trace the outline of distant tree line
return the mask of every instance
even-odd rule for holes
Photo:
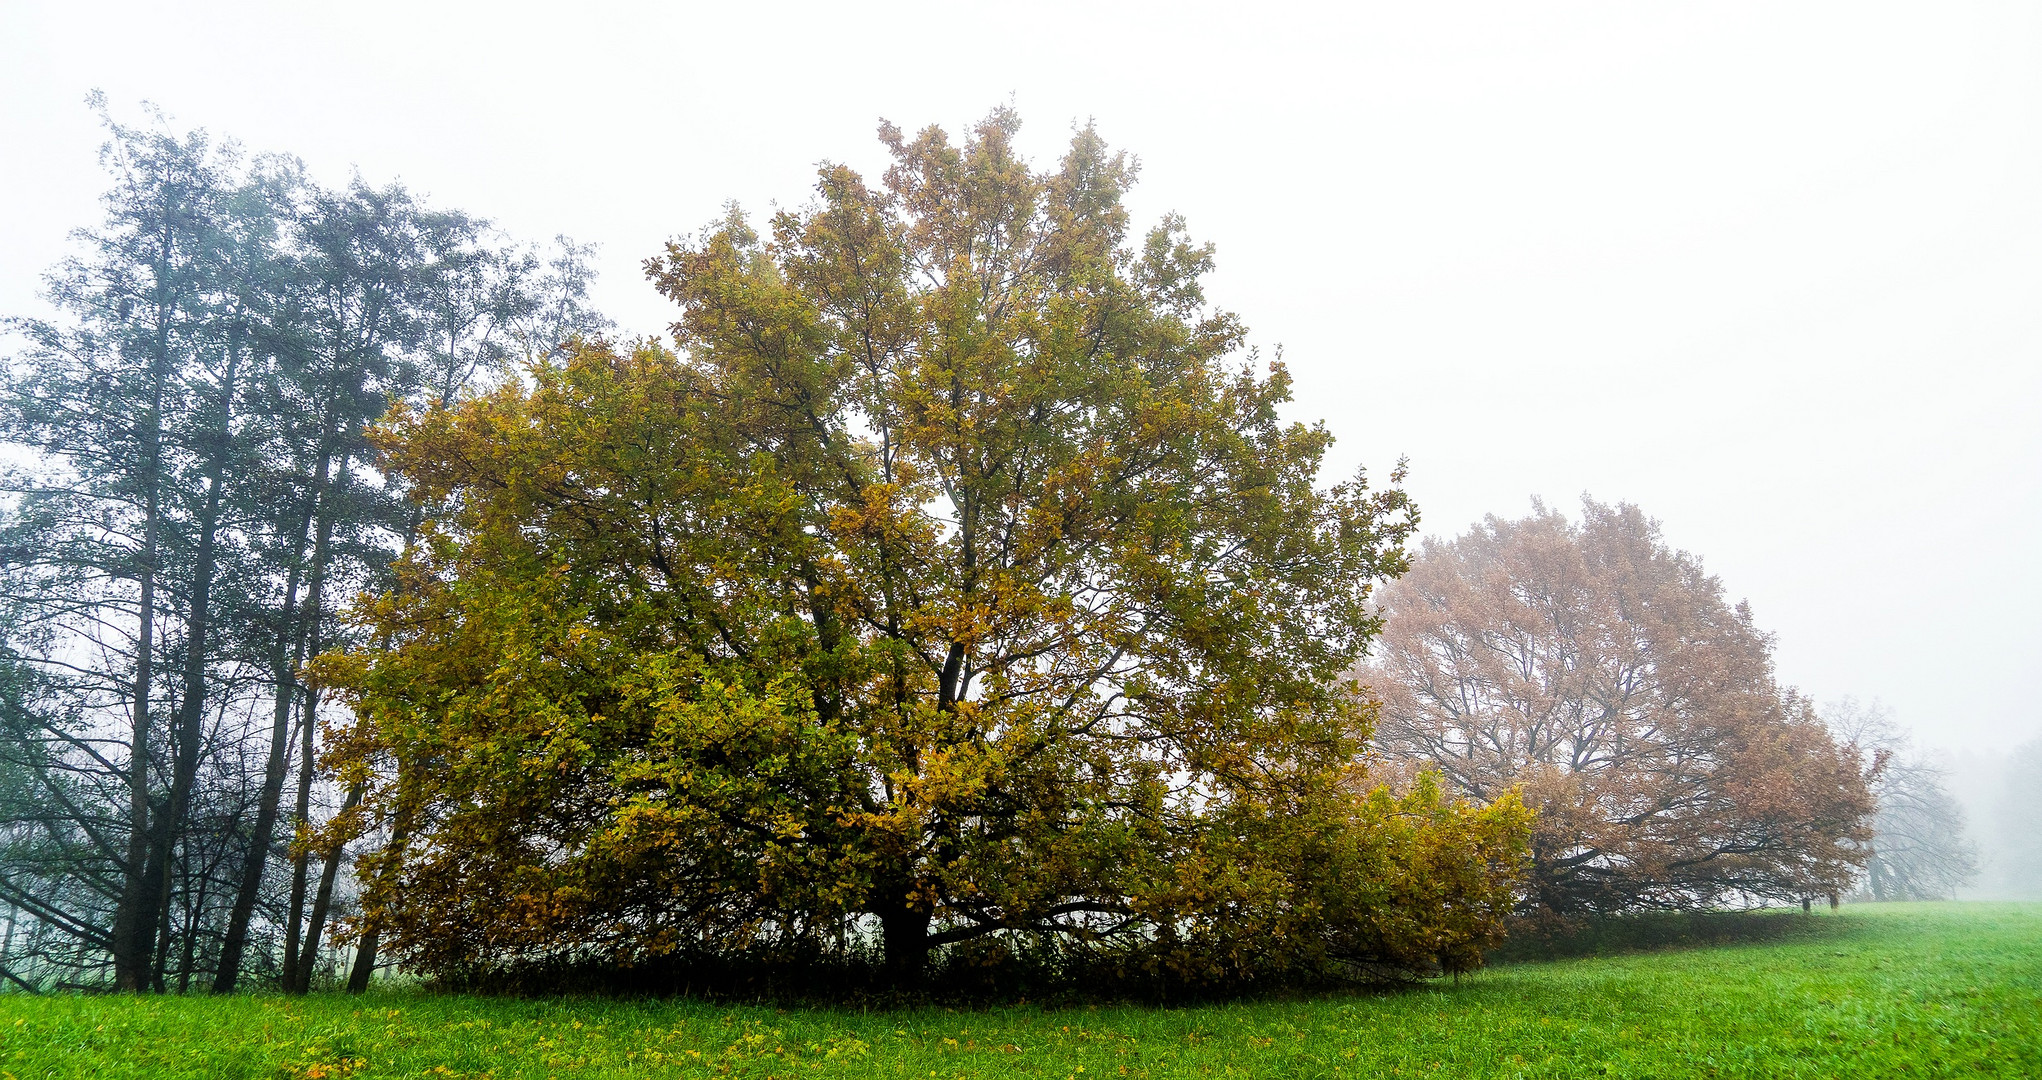
[[[1999,865],[1994,868],[1994,885],[2001,894],[2042,899],[2042,738],[2035,738],[2011,748],[2006,755],[1998,790],[1991,792],[1989,805],[1995,813]]]
[[[232,989],[249,978],[301,992],[327,961],[346,855],[321,827],[361,795],[319,779],[324,710],[299,673],[308,658],[359,639],[340,612],[360,593],[385,589],[390,561],[415,539],[427,511],[377,470],[364,427],[398,400],[421,407],[495,383],[515,361],[601,327],[586,305],[587,252],[563,240],[547,252],[505,240],[482,218],[430,207],[399,185],[321,187],[291,158],[245,155],[200,133],[117,123],[94,101],[108,132],[103,222],[75,235],[80,252],[48,275],[47,298],[58,317],[7,323],[17,345],[0,372],[0,438],[7,445],[0,516],[0,975],[18,988],[109,984],[124,989]],[[364,978],[375,957],[366,941],[354,974]]]

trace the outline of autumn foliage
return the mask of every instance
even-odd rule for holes
[[[1437,770],[1456,795],[1486,801],[1515,790],[1537,812],[1528,905],[1562,915],[1797,900],[1847,891],[1868,853],[1871,800],[1855,746],[1839,746],[1803,699],[1775,683],[1768,637],[1755,627],[1749,609],[1724,602],[1721,583],[1687,554],[1671,550],[1637,507],[1585,501],[1580,523],[1544,508],[1521,520],[1490,519],[1452,541],[1426,544],[1409,573],[1381,595],[1389,622],[1364,676],[1383,700],[1377,745],[1403,767]]]
[[[364,793],[351,824],[387,826],[396,842],[364,863],[364,916],[410,965],[449,975],[573,965],[614,968],[869,956],[895,982],[916,980],[934,957],[997,966],[1022,953],[1204,986],[1351,973],[1403,976],[1474,967],[1513,897],[1530,816],[1508,791],[1471,803],[1425,779],[1393,797],[1360,771],[1374,712],[1341,680],[1378,630],[1370,589],[1402,570],[1415,515],[1399,487],[1314,483],[1330,435],[1280,418],[1289,377],[1245,349],[1239,322],[1206,306],[1200,283],[1212,260],[1174,218],[1133,239],[1121,201],[1134,170],[1087,128],[1054,170],[1035,172],[1013,151],[1014,117],[998,111],[956,146],[940,131],[881,130],[894,162],[877,187],[843,166],[822,167],[811,205],[775,215],[762,236],[737,211],[647,268],[678,309],[674,346],[588,343],[493,394],[391,415],[378,433],[386,467],[441,514],[399,567],[399,585],[361,612],[374,646],[322,659],[316,671],[357,716],[327,757],[337,776]]]

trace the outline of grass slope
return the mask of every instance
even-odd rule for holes
[[[23,1080],[69,1077],[530,1077],[1038,1077],[1066,1080],[1175,1076],[1727,1077],[2042,1076],[2042,904],[1853,905],[1842,916],[1817,915],[1826,931],[1772,943],[1509,965],[1451,983],[1398,994],[1244,1003],[1212,1007],[858,1011],[719,1006],[686,1001],[506,1000],[391,992],[366,996],[154,998],[0,996],[0,1079]]]

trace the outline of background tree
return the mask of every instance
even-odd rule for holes
[[[1947,771],[1937,763],[1913,751],[1907,736],[1894,722],[1889,711],[1876,702],[1868,705],[1846,698],[1824,709],[1824,719],[1841,742],[1858,749],[1877,809],[1872,824],[1873,834],[1861,893],[1873,900],[1947,900],[1977,880],[1979,868],[1979,849],[1966,835],[1966,813],[1947,788]]]
[[[1173,219],[1131,242],[1121,201],[1133,169],[1086,128],[1057,167],[1037,173],[1014,154],[1015,116],[998,111],[956,146],[939,130],[881,130],[894,162],[878,189],[845,167],[823,167],[812,206],[776,215],[765,239],[736,212],[647,268],[680,309],[676,354],[649,342],[623,352],[591,344],[471,402],[397,413],[380,431],[384,467],[449,511],[403,564],[397,589],[363,612],[370,646],[320,662],[360,721],[333,761],[341,783],[364,788],[363,813],[409,839],[369,862],[366,909],[412,963],[439,973],[843,952],[875,933],[892,979],[916,980],[932,950],[971,942],[1112,952],[1192,978],[1224,980],[1359,961],[1405,972],[1475,964],[1514,872],[1523,816],[1511,800],[1481,811],[1423,789],[1401,800],[1353,795],[1365,713],[1336,684],[1378,626],[1365,603],[1373,584],[1399,571],[1415,516],[1402,490],[1314,483],[1329,434],[1279,419],[1290,382],[1280,364],[1261,373],[1234,317],[1206,308],[1199,282],[1212,260]]]
[[[1437,769],[1460,795],[1487,802],[1517,790],[1537,813],[1529,903],[1562,914],[1808,897],[1845,891],[1863,863],[1873,803],[1852,748],[1837,745],[1804,701],[1774,682],[1767,637],[1756,629],[1747,608],[1724,603],[1721,584],[1688,555],[1668,549],[1654,524],[1635,507],[1585,501],[1579,524],[1543,507],[1515,522],[1492,518],[1452,541],[1428,541],[1408,574],[1381,594],[1388,625],[1364,676],[1384,702],[1375,744],[1407,768]]]
[[[204,701],[193,701],[189,664],[173,743],[159,742],[159,717],[174,698],[161,664],[170,646],[203,660],[204,642],[177,641],[168,620],[180,599],[200,604],[198,627],[205,626],[206,590],[178,578],[214,554],[192,512],[208,466],[228,451],[221,435],[235,392],[229,264],[240,261],[231,250],[243,234],[260,236],[260,201],[238,198],[233,148],[215,149],[201,133],[184,138],[116,125],[96,102],[112,136],[103,156],[117,183],[105,198],[107,221],[100,231],[78,234],[88,253],[51,274],[50,299],[76,320],[68,326],[23,323],[31,352],[11,373],[0,431],[38,456],[9,479],[18,500],[5,539],[17,627],[62,678],[48,685],[90,705],[53,711],[58,726],[43,729],[86,755],[101,781],[125,788],[127,807],[119,843],[76,880],[116,891],[105,939],[119,987],[137,990],[151,981],[151,956],[164,917],[169,855],[188,804]],[[150,781],[158,758],[172,779],[159,798]],[[217,521],[219,490],[197,499]],[[225,373],[224,387],[200,388],[205,376]],[[119,730],[125,757],[109,742]]]
[[[2042,739],[2032,739],[2015,747],[2008,753],[1999,787],[1991,804],[1995,812],[2001,866],[1995,868],[2000,888],[2012,896],[2042,897]]]
[[[96,98],[107,131],[105,221],[76,235],[81,253],[51,272],[48,295],[58,318],[7,322],[20,347],[0,372],[5,497],[0,506],[0,900],[12,913],[6,971],[23,981],[165,989],[234,987],[253,949],[255,970],[301,990],[310,979],[345,853],[301,844],[306,879],[292,899],[274,874],[293,836],[309,839],[337,794],[315,781],[321,714],[297,673],[307,655],[346,639],[336,601],[375,584],[416,526],[416,510],[368,462],[362,428],[392,401],[450,399],[502,376],[518,349],[556,350],[545,335],[586,329],[584,251],[564,242],[549,266],[536,250],[504,240],[477,218],[423,207],[401,188],[320,190],[291,159],[244,156],[200,132],[176,133],[159,114],[139,128],[115,122]],[[292,833],[278,836],[285,786],[296,777]]]

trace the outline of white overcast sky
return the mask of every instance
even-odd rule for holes
[[[65,232],[94,221],[99,133],[82,100],[96,86],[132,121],[142,99],[256,150],[296,153],[327,181],[395,179],[535,240],[561,233],[603,245],[601,304],[630,331],[659,331],[669,317],[636,268],[668,235],[696,230],[732,198],[755,210],[802,201],[820,159],[877,170],[876,120],[958,129],[1011,97],[1028,123],[1023,143],[1045,164],[1085,117],[1144,162],[1136,213],[1182,212],[1220,254],[1212,292],[1291,362],[1301,418],[1324,418],[1340,439],[1334,467],[1386,469],[1406,454],[1429,533],[1454,534],[1488,513],[1522,515],[1535,494],[1570,510],[1581,493],[1638,503],[1776,632],[1781,675],[1817,698],[1880,698],[1930,746],[1977,749],[2042,733],[2042,481],[2042,7],[2028,3],[1325,3],[561,4],[0,2],[0,313],[34,312],[40,272],[66,252]]]

